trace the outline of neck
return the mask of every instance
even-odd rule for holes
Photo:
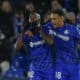
[[[63,27],[64,23],[63,21],[60,25],[59,23],[59,27]]]
[[[63,27],[64,23],[65,22],[63,22],[59,24],[54,26],[54,29]]]

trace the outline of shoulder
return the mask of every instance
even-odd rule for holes
[[[51,22],[48,22],[42,25],[44,29],[45,28],[52,28],[52,26]]]
[[[80,33],[80,31],[78,27],[74,25],[68,24],[70,26],[67,26],[67,30],[68,29],[71,34],[72,32],[72,35],[75,35],[76,33]]]
[[[78,27],[75,25],[70,24],[66,23],[66,28],[73,31]]]

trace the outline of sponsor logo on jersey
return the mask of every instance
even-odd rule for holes
[[[38,46],[44,44],[44,40],[40,41],[34,42],[30,42],[29,45],[31,47]]]

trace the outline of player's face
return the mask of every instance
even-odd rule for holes
[[[51,17],[51,23],[53,24],[54,28],[57,28],[63,26],[64,20],[64,18],[63,17],[58,15],[59,14],[51,14],[50,19]]]
[[[37,21],[37,18],[35,14],[31,14],[29,18],[30,18],[30,23]]]

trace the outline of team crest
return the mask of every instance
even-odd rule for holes
[[[69,34],[69,32],[70,31],[66,30],[65,29],[64,34]]]
[[[28,73],[28,77],[31,78],[35,77],[34,76],[34,71],[29,71]]]

